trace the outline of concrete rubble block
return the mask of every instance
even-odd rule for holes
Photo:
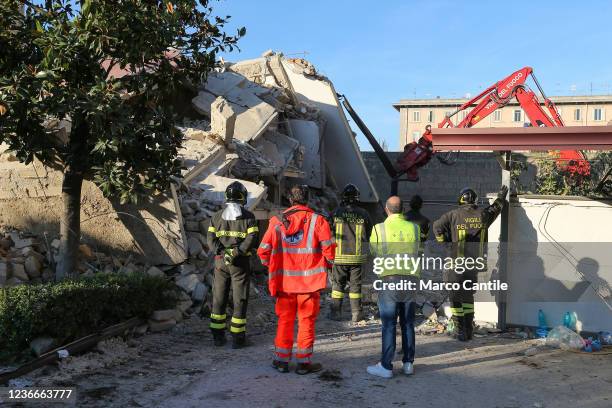
[[[13,238],[14,243],[14,247],[17,249],[22,249],[26,247],[30,247],[36,245],[37,241],[33,238],[16,238],[18,239]]]
[[[176,324],[176,320],[172,319],[168,320],[162,321],[159,322],[154,320],[149,320],[149,330],[152,332],[158,332],[167,331],[173,328]]]
[[[161,270],[155,266],[152,266],[146,271],[147,275],[154,277],[160,277],[165,278],[166,276],[166,274]]]
[[[19,279],[21,281],[29,281],[29,277],[26,272],[25,268],[26,267],[22,264],[13,263],[11,266],[12,272],[12,277],[15,278]]]
[[[214,175],[210,175],[197,185],[202,189],[201,197],[202,199],[220,206],[225,202],[225,191],[228,185],[236,181],[236,179]],[[248,189],[247,208],[250,209],[254,209],[264,196],[266,191],[266,187],[249,181],[241,180],[241,183]]]
[[[203,302],[209,290],[209,288],[203,283],[198,283],[194,289],[193,293],[192,294],[192,300],[196,303]]]
[[[211,117],[211,106],[217,97],[217,96],[209,92],[203,91],[199,91],[197,96],[192,99],[192,105],[194,109],[200,114],[209,118]]]
[[[253,142],[253,146],[265,157],[272,162],[276,166],[283,170],[285,169],[294,158],[296,150],[300,147],[300,143],[295,139],[274,130],[269,130],[260,138]]]
[[[24,266],[26,272],[30,279],[37,278],[41,276],[42,264],[38,257],[34,256],[35,255],[31,255],[26,258]]]
[[[193,302],[190,298],[189,300],[185,300],[178,302],[177,308],[183,313],[189,309],[193,304]]]
[[[232,140],[237,116],[236,113],[229,102],[225,98],[220,96],[211,104],[211,131],[220,136],[224,141],[227,146]]]
[[[149,327],[148,324],[143,324],[134,328],[134,334],[138,336],[142,336],[143,335],[147,332]]]
[[[302,170],[306,174],[305,182],[312,187],[318,188],[322,188],[325,183],[324,175],[323,158],[321,154],[321,136],[318,124],[314,121],[310,121],[293,119],[289,121],[293,138],[299,142],[305,149]]]
[[[203,86],[205,90],[217,96],[225,96],[228,92],[234,88],[239,86],[246,81],[245,77],[239,74],[232,72],[223,72],[221,73],[212,73],[208,75],[206,83]]]
[[[4,287],[8,278],[8,266],[6,262],[2,261],[0,261],[0,287]]]
[[[53,349],[55,345],[55,339],[48,337],[38,337],[33,340],[30,344],[30,348],[34,353],[38,357],[47,352]]]
[[[180,265],[177,268],[180,275],[185,275],[194,274],[196,271],[196,266],[192,264],[188,263],[184,263]]]
[[[233,109],[237,116],[234,128],[234,138],[244,142],[248,142],[257,138],[263,134],[268,127],[276,120],[278,113],[276,109],[271,105],[265,102],[249,90],[239,89],[234,89],[225,96],[231,103]]]
[[[0,238],[0,249],[7,251],[13,246],[13,242],[11,238],[9,237],[2,237],[4,238]]]
[[[154,311],[151,317],[152,320],[158,321],[158,322],[167,320],[172,319],[175,317],[175,309],[167,309],[165,310],[158,310]]]
[[[93,259],[94,257],[94,255],[92,249],[86,244],[80,244],[79,247],[79,251],[82,256],[86,259]]]
[[[183,289],[186,293],[191,294],[197,285],[200,281],[197,275],[193,274],[182,276],[175,280],[176,285]]]
[[[203,251],[203,247],[199,239],[191,237],[192,238],[188,238],[188,243],[187,241],[188,248],[188,252],[190,257],[196,257]]]
[[[188,232],[200,232],[199,223],[198,221],[186,221],[185,224],[185,230]]]

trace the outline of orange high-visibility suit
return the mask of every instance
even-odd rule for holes
[[[296,315],[298,320],[297,348],[295,354],[298,363],[310,363],[315,335],[315,322],[319,312],[320,291],[326,287],[327,279],[327,269],[331,267],[334,258],[335,246],[328,223],[322,215],[316,213],[307,206],[295,205],[286,210],[282,216],[282,221],[276,217],[272,218],[257,252],[263,264],[267,266],[269,271],[269,288],[271,295],[277,298],[275,310],[278,317],[277,334],[275,340],[275,358],[279,361],[289,361],[293,352],[294,330]]]

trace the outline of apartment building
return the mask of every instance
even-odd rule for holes
[[[423,133],[427,125],[436,126],[444,119],[445,115],[449,115],[456,111],[458,107],[465,103],[469,99],[450,99],[437,98],[433,99],[403,99],[392,106],[400,112],[400,130],[399,141],[400,151],[405,144],[418,139]],[[566,126],[587,126],[606,125],[612,117],[612,95],[593,95],[591,96],[558,96],[549,98],[555,103]],[[529,120],[517,102],[513,102],[493,112],[490,116],[478,123],[475,127],[522,127],[528,124]],[[455,124],[464,119],[469,109],[458,113],[450,120]]]

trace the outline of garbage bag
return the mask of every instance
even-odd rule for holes
[[[584,346],[584,341],[581,336],[572,330],[564,326],[557,326],[549,332],[546,341],[546,345],[560,348],[564,350],[581,350]]]
[[[600,332],[599,333],[599,339],[602,345],[612,345],[612,333],[608,331],[602,331]]]

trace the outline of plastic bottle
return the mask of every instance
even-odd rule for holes
[[[540,309],[538,313],[538,318],[539,328],[546,328],[546,319],[543,311]]]
[[[564,313],[563,320],[563,324],[566,328],[570,328],[571,330],[571,321],[572,319],[570,314],[568,311]]]
[[[538,313],[538,328],[536,331],[537,336],[540,338],[546,338],[548,333],[546,322],[546,319],[543,311],[540,309]]]

